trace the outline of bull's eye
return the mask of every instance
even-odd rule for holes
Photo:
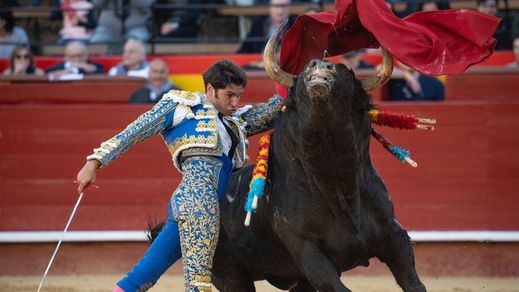
[[[326,65],[326,69],[329,70],[333,70],[333,64],[330,64],[330,63]]]
[[[314,60],[312,60],[309,64],[309,68],[315,67],[317,64],[318,63]]]

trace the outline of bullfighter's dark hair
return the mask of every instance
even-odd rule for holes
[[[207,88],[207,84],[211,84],[216,90],[224,88],[228,85],[232,84],[245,87],[247,83],[247,76],[245,72],[238,66],[233,62],[229,60],[220,60],[212,65],[208,70],[203,73],[204,87]]]

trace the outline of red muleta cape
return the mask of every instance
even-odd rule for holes
[[[298,74],[310,60],[315,58],[322,59],[325,52],[327,56],[334,56],[361,48],[376,48],[382,45],[397,59],[408,66],[428,75],[459,74],[465,71],[469,66],[482,62],[491,55],[496,41],[492,36],[499,23],[499,19],[473,10],[446,10],[414,13],[403,19],[397,18],[383,0],[336,0],[335,10],[299,16],[283,39],[280,60],[282,69],[293,74]]]

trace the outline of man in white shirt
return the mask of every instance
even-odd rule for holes
[[[81,74],[85,75],[96,74],[104,74],[104,70],[102,65],[95,62],[89,60],[89,51],[87,46],[83,42],[79,41],[70,41],[65,47],[64,61],[57,64],[47,69],[48,74],[51,79],[67,74]]]
[[[128,76],[139,77],[147,79],[149,72],[149,66],[146,60],[146,47],[144,43],[138,40],[134,39],[129,39],[125,44],[122,59],[120,63],[110,69],[108,73],[109,76]]]

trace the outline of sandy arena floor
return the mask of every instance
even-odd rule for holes
[[[519,278],[497,278],[467,277],[458,277],[454,278],[422,278],[429,291],[440,292],[462,292],[481,291],[504,292],[519,291]],[[120,275],[106,276],[55,276],[49,275],[42,291],[63,292],[108,292],[112,291],[113,283],[119,279]],[[392,278],[380,276],[373,277],[359,276],[349,276],[346,281],[346,277],[343,277],[343,282],[348,282],[348,286],[352,291],[373,292],[384,292],[401,291]],[[37,290],[40,279],[39,277],[8,277],[0,276],[0,291],[18,292],[27,291],[33,292]],[[149,291],[155,292],[168,291],[183,291],[182,281],[181,276],[168,276],[159,281],[155,287]],[[271,292],[282,291],[274,288],[265,282],[257,282],[256,287],[258,292]]]

